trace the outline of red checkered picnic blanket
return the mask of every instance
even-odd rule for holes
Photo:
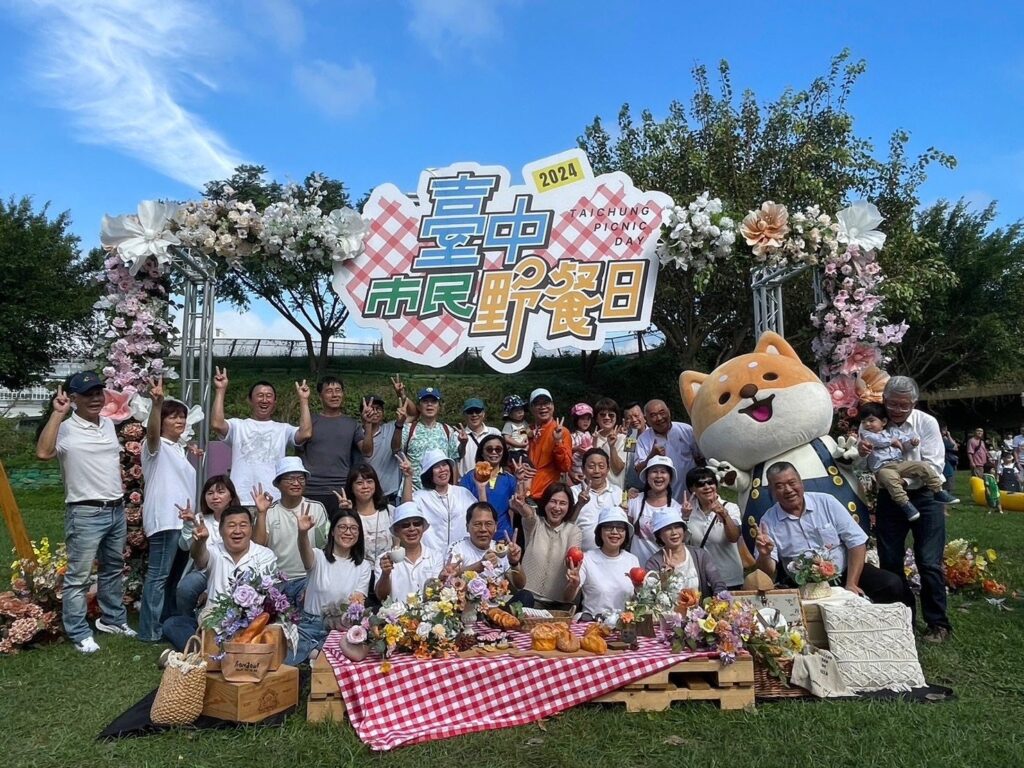
[[[351,662],[339,651],[340,632],[331,632],[323,648],[337,678],[349,720],[362,741],[375,750],[384,750],[481,731],[523,725],[545,718],[605,694],[688,659],[709,657],[708,653],[673,653],[666,645],[654,639],[640,638],[638,650],[599,656],[561,658],[505,656],[420,660],[406,654],[391,657],[391,671],[384,674],[380,657],[372,655],[362,662]],[[524,633],[510,633],[517,648],[530,649],[530,637]]]

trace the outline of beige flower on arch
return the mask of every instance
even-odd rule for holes
[[[749,212],[740,225],[740,231],[748,246],[752,247],[754,255],[762,259],[782,247],[785,239],[789,232],[788,219],[788,212],[785,206],[771,201],[765,201],[760,208]]]

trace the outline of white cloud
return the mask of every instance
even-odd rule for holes
[[[437,59],[443,59],[454,49],[480,50],[484,44],[498,37],[500,32],[498,13],[498,0],[410,0],[412,15],[408,28],[430,51]]]
[[[246,18],[252,27],[265,37],[275,42],[282,51],[294,51],[300,47],[305,40],[306,32],[302,11],[290,0],[258,0],[250,5]]]
[[[296,85],[311,104],[331,117],[342,118],[351,117],[374,102],[376,91],[376,78],[371,67],[357,61],[352,67],[345,68],[333,63],[322,60],[313,60],[306,64],[296,64],[293,70],[293,78]]]
[[[114,147],[174,179],[199,189],[207,180],[229,176],[242,159],[227,141],[179,103],[174,91],[197,84],[212,89],[214,82],[196,69],[196,62],[209,56],[216,45],[216,26],[207,5],[187,0],[164,0],[157,5],[123,0],[33,0],[39,13],[35,25],[39,48],[33,54],[43,86],[54,96],[56,106],[70,113],[82,141]]]

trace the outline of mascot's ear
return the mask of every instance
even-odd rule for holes
[[[754,352],[772,355],[778,355],[790,358],[799,362],[800,358],[794,350],[783,337],[776,333],[771,331],[765,331],[759,338],[755,348]]]
[[[707,374],[694,371],[684,371],[679,378],[679,387],[682,400],[688,412],[692,413],[692,405],[702,384],[707,378]]]

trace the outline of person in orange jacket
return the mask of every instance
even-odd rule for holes
[[[530,395],[530,407],[534,422],[529,438],[528,457],[536,472],[533,479],[530,493],[533,500],[540,500],[551,483],[559,481],[563,473],[568,472],[572,466],[572,443],[570,433],[564,426],[564,419],[554,417],[554,402],[548,389],[537,388]]]

